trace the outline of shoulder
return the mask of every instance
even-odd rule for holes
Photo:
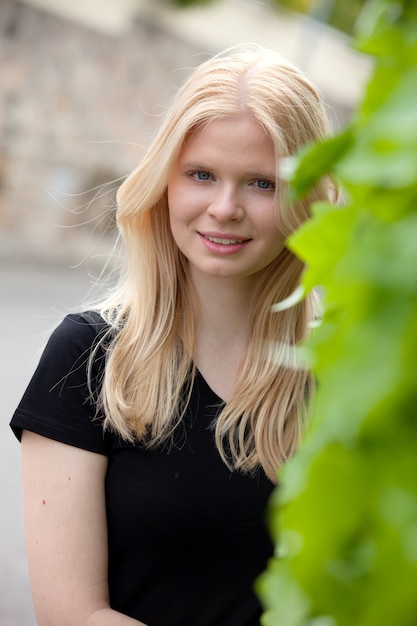
[[[98,348],[102,339],[109,329],[106,323],[97,311],[88,311],[86,312],[74,313],[66,315],[51,333],[47,342],[44,353],[49,358],[55,354],[62,358],[66,354],[72,359],[76,354],[80,357]]]
[[[48,371],[51,378],[58,373],[64,380],[80,383],[86,377],[89,364],[91,368],[90,373],[96,376],[103,366],[105,359],[105,353],[103,345],[103,339],[110,328],[97,311],[90,310],[85,312],[74,313],[66,315],[50,335],[40,360],[39,366],[40,370]]]
[[[58,441],[86,449],[94,452],[107,453],[108,441],[103,435],[102,420],[97,408],[96,400],[100,387],[105,365],[105,352],[102,346],[101,339],[109,327],[97,312],[91,311],[66,315],[52,333],[42,354],[40,360],[11,421],[11,425],[16,435],[20,438],[22,430],[29,430]]]
[[[66,315],[52,333],[51,338],[62,341],[71,340],[77,340],[91,342],[96,337],[101,337],[107,332],[109,328],[107,324],[97,311],[90,310],[84,312],[74,313]]]

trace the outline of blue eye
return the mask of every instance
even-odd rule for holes
[[[272,182],[268,180],[264,179],[260,179],[256,181],[256,185],[259,189],[264,190],[274,190],[276,185]]]
[[[204,170],[196,170],[188,173],[188,174],[191,178],[195,180],[204,182],[209,180],[212,178],[211,177],[210,173]]]

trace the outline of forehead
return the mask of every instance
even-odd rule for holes
[[[273,141],[260,123],[247,115],[234,115],[213,120],[199,126],[191,131],[186,138],[180,153],[180,159],[194,158],[197,154],[200,158],[212,156],[245,160],[249,162],[260,159],[275,162],[275,151]]]

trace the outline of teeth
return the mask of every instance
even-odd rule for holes
[[[227,239],[214,237],[206,236],[207,239],[215,243],[226,245],[234,244],[239,243],[243,243],[243,240],[231,239]]]

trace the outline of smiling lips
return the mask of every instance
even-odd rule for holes
[[[199,233],[203,238],[207,240],[216,244],[227,245],[237,244],[241,244],[246,242],[250,240],[246,239],[240,239],[225,237],[221,237],[208,235],[201,233]]]
[[[230,256],[240,252],[248,245],[251,240],[250,238],[241,239],[232,234],[226,233],[215,233],[211,234],[198,232],[198,233],[205,248],[212,254],[224,256],[226,255]]]

